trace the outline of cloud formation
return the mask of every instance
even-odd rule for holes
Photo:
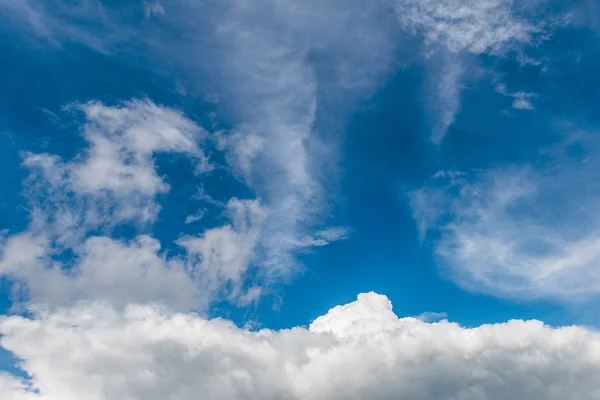
[[[249,303],[261,293],[256,287],[244,289],[244,277],[254,261],[262,227],[266,214],[259,200],[230,199],[223,204],[225,223],[221,226],[207,227],[199,234],[182,236],[176,244],[184,253],[169,254],[161,243],[150,235],[137,233],[139,228],[151,224],[157,219],[160,208],[156,195],[168,193],[169,187],[166,178],[158,174],[154,156],[161,153],[184,155],[197,175],[211,170],[211,164],[200,146],[209,136],[207,132],[177,111],[150,102],[135,100],[114,107],[95,102],[74,106],[85,117],[81,131],[89,147],[68,162],[50,154],[25,154],[24,164],[32,173],[26,184],[26,192],[30,201],[30,224],[24,232],[4,232],[0,246],[0,275],[14,281],[14,300],[52,308],[85,300],[104,300],[117,307],[124,307],[131,302],[163,302],[176,309],[205,309],[211,301],[224,298],[234,302]],[[127,239],[113,236],[114,229],[129,225],[138,228],[133,236]]]
[[[220,50],[214,59],[219,70],[217,84],[223,94],[221,101],[237,116],[239,123],[221,137],[220,143],[232,167],[264,201],[268,212],[264,229],[268,232],[261,244],[265,248],[266,260],[274,271],[278,268],[283,276],[296,268],[293,252],[303,249],[310,243],[322,243],[315,233],[315,226],[322,224],[327,210],[327,195],[323,187],[335,177],[327,172],[335,167],[337,152],[337,132],[322,131],[317,119],[319,110],[337,114],[348,106],[341,102],[320,100],[319,95],[326,86],[328,96],[350,98],[371,92],[381,73],[388,69],[392,44],[388,33],[380,23],[380,6],[359,1],[342,2],[338,0],[300,2],[260,0],[252,3],[228,3],[223,12],[213,16],[217,22],[213,38]],[[324,81],[318,69],[324,66],[329,72]]]
[[[537,321],[514,321],[468,329],[451,322],[428,323],[415,318],[396,318],[385,295],[359,294],[357,301],[331,310],[308,327],[277,331],[248,331],[222,319],[206,320],[195,315],[174,313],[152,306],[131,306],[121,313],[100,303],[38,316],[34,319],[12,316],[0,320],[1,344],[22,360],[20,366],[32,377],[29,382],[5,374],[0,377],[0,397],[13,400],[70,399],[161,399],[184,400],[201,397],[205,399],[413,399],[417,400],[440,399],[488,400],[513,399],[596,399],[600,394],[597,377],[600,372],[600,335],[579,327],[550,328]]]
[[[31,223],[23,232],[3,232],[0,241],[0,277],[12,281],[14,300],[28,309],[28,314],[0,317],[0,345],[15,355],[28,378],[0,373],[0,398],[19,400],[140,399],[412,399],[416,400],[593,399],[600,397],[600,334],[581,327],[551,328],[538,321],[518,321],[468,328],[443,320],[445,313],[425,313],[416,318],[397,318],[387,297],[371,293],[359,295],[355,302],[335,307],[303,328],[252,331],[222,319],[207,319],[201,315],[215,302],[225,300],[242,307],[255,303],[269,285],[297,271],[297,253],[350,237],[349,227],[327,225],[329,190],[336,177],[338,144],[345,117],[359,99],[367,98],[395,65],[399,37],[419,38],[416,52],[434,66],[432,111],[437,117],[432,140],[439,143],[460,112],[460,95],[469,63],[480,56],[505,56],[534,42],[546,27],[531,21],[511,0],[404,0],[380,2],[353,0],[162,1],[140,1],[119,11],[98,1],[0,2],[14,31],[25,29],[57,46],[74,41],[114,57],[125,57],[117,43],[127,42],[155,73],[185,73],[192,89],[178,94],[205,94],[228,123],[219,133],[210,133],[178,111],[141,99],[110,106],[97,101],[75,105],[70,110],[84,115],[81,131],[87,146],[72,160],[53,154],[24,154],[24,165],[32,173],[26,184]],[[496,169],[471,175],[448,171],[437,174],[429,185],[410,195],[422,238],[433,230],[440,236],[434,245],[451,278],[470,290],[521,298],[544,297],[569,301],[598,296],[600,250],[596,149],[594,141],[573,139],[567,145],[581,144],[589,154],[584,160],[553,152],[544,169],[531,165]],[[181,233],[175,243],[161,243],[149,228],[160,217],[160,198],[170,191],[169,179],[156,168],[159,154],[187,159],[198,180],[198,199],[219,210],[216,219],[207,218],[203,208],[181,220],[190,227],[202,219],[202,231]],[[229,171],[245,185],[250,198],[213,198],[204,191],[201,176],[213,168],[204,148],[206,142],[223,152]],[[499,91],[514,98],[514,109],[531,109],[533,93]],[[134,228],[131,235],[114,233],[122,227]],[[121,24],[126,13],[135,29]]]
[[[528,298],[545,297],[567,302],[585,300],[600,295],[600,254],[598,245],[600,228],[598,202],[600,191],[596,178],[598,142],[592,133],[571,133],[561,145],[544,152],[546,159],[540,168],[528,164],[493,169],[472,174],[439,174],[425,187],[410,194],[414,215],[422,235],[434,230],[440,237],[435,242],[435,250],[450,277],[467,289],[509,297]]]
[[[502,56],[511,51],[521,52],[525,46],[531,44],[548,33],[544,24],[533,21],[520,13],[516,3],[511,0],[446,0],[442,1],[428,0],[399,0],[395,3],[395,10],[400,27],[409,32],[422,36],[426,58],[434,65],[432,76],[433,86],[428,88],[430,107],[435,117],[431,139],[435,143],[440,143],[460,110],[460,95],[466,80],[464,76],[472,57],[481,55]],[[524,96],[515,98],[514,107],[524,109],[531,105]]]
[[[45,229],[51,225],[61,230],[61,235],[78,231],[82,234],[99,227],[129,221],[146,224],[155,220],[160,209],[155,199],[157,195],[167,193],[170,187],[157,172],[154,157],[160,153],[182,154],[189,158],[196,173],[207,172],[212,168],[199,143],[207,139],[207,132],[177,111],[157,105],[149,101],[134,100],[118,106],[107,106],[98,102],[76,105],[69,108],[82,112],[85,118],[81,131],[88,145],[75,159],[68,161],[61,160],[58,156],[49,154],[24,154],[24,165],[33,172],[28,181],[28,197],[33,200],[33,229]]]
[[[445,0],[441,1],[427,0],[398,0],[395,7],[399,23],[404,27],[414,31],[424,36],[426,44],[434,46],[439,45],[454,53],[465,52],[476,54],[488,53],[493,54],[499,54],[505,52],[512,45],[530,42],[534,34],[540,31],[540,27],[514,13],[517,7],[512,0]]]

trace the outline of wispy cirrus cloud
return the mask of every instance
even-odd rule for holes
[[[394,3],[398,21],[401,27],[411,33],[421,35],[424,42],[424,54],[436,65],[431,80],[433,84],[428,88],[431,108],[437,122],[433,124],[431,139],[434,143],[440,143],[459,112],[462,87],[466,85],[465,72],[469,70],[468,65],[471,57],[482,55],[502,56],[512,51],[521,53],[526,46],[532,44],[548,35],[551,31],[545,24],[531,19],[519,12],[518,5],[511,0],[448,0],[440,1],[400,0]],[[515,98],[515,108],[527,108],[526,98]]]
[[[326,219],[328,195],[323,188],[336,176],[327,172],[335,169],[339,132],[324,131],[318,120],[318,112],[344,113],[348,104],[334,101],[322,102],[319,95],[326,84],[330,96],[349,99],[371,91],[380,77],[389,67],[393,45],[389,33],[380,22],[382,7],[358,1],[294,2],[259,1],[252,3],[225,3],[217,11],[209,10],[214,25],[212,29],[201,28],[201,33],[211,41],[209,52],[213,64],[207,67],[205,57],[193,57],[180,61],[195,79],[196,84],[202,84],[202,77],[195,72],[208,68],[218,78],[212,81],[220,94],[218,103],[234,115],[234,127],[219,136],[219,147],[226,152],[229,165],[263,200],[268,213],[264,225],[265,235],[261,241],[267,263],[274,274],[287,275],[298,267],[293,254],[309,246],[333,242],[319,238],[316,226],[322,226]],[[194,40],[198,35],[199,27],[184,23],[188,30],[184,34],[189,40],[187,49],[194,50],[203,44]],[[322,81],[322,68],[330,74]],[[185,21],[190,16],[178,16]]]
[[[395,7],[400,25],[419,34],[423,35],[426,45],[435,47],[441,46],[454,53],[465,52],[475,54],[502,54],[515,45],[531,42],[534,34],[541,31],[542,27],[517,14],[517,5],[511,0],[487,0],[483,1],[467,0],[446,0],[442,1],[424,0],[398,0]]]
[[[52,0],[41,2],[26,0],[18,1],[0,0],[0,9],[9,22],[4,28],[22,33],[28,38],[39,38],[57,48],[62,48],[65,43],[75,43],[82,44],[102,53],[107,53],[115,43],[129,35],[130,31],[117,23],[116,17],[117,13],[113,14],[111,9],[104,6],[100,0],[82,0],[75,3],[62,0]]]
[[[318,106],[316,98],[320,83],[318,68],[329,70],[327,89],[342,89],[335,97],[348,96],[348,92],[367,92],[393,64],[399,38],[390,21],[395,18],[403,37],[421,38],[421,47],[410,52],[421,53],[431,70],[426,88],[430,111],[435,119],[431,138],[434,143],[439,143],[459,112],[461,90],[469,83],[466,74],[479,55],[505,56],[513,52],[518,59],[533,61],[525,54],[527,46],[534,46],[549,36],[556,24],[568,24],[569,19],[561,14],[569,14],[570,5],[553,17],[558,21],[537,18],[536,10],[544,7],[539,2],[531,1],[522,4],[509,0],[449,0],[439,1],[403,0],[366,3],[359,0],[342,3],[338,0],[298,2],[291,0],[280,2],[261,0],[251,4],[231,2],[208,2],[195,4],[178,0],[167,3],[171,12],[161,17],[162,26],[178,33],[176,42],[170,41],[163,30],[141,25],[135,27],[121,26],[122,13],[105,6],[95,0],[87,0],[82,7],[74,8],[62,0],[54,0],[56,10],[46,11],[43,7],[26,2],[27,7],[13,12],[40,25],[53,27],[37,34],[58,40],[74,40],[105,52],[112,51],[115,43],[137,42],[139,46],[183,68],[197,87],[204,86],[207,77],[217,78],[211,85],[218,93],[219,103],[239,118],[235,131],[224,143],[236,160],[234,164],[248,176],[248,161],[260,154],[276,164],[272,142],[265,146],[268,132],[312,132]],[[310,133],[302,146],[294,146],[296,175],[302,168],[300,147],[306,147],[315,158],[315,147],[327,148],[332,143],[319,143]],[[106,34],[96,36],[86,30],[81,35],[82,24],[72,22],[71,14],[90,19],[89,25],[99,25]],[[152,6],[164,12],[164,6],[158,3],[138,3],[139,12],[147,15]],[[523,109],[530,107],[525,98],[515,99],[515,107]],[[286,161],[289,174],[293,158]],[[277,149],[277,154],[284,154],[285,146]],[[137,9],[129,4],[128,10],[133,13]],[[288,138],[289,146],[299,142]]]
[[[481,291],[501,296],[521,298],[548,298],[565,302],[575,302],[594,298],[600,294],[598,262],[600,255],[598,251],[600,211],[597,205],[600,194],[600,189],[596,183],[598,144],[593,134],[571,134],[565,142],[545,155],[550,158],[540,167],[528,164],[503,167],[449,179],[442,175],[433,180],[425,187],[410,194],[415,218],[423,236],[429,231],[437,232],[440,237],[433,242],[440,261],[447,269],[447,275],[469,290]],[[568,154],[578,149],[584,153],[576,156]]]

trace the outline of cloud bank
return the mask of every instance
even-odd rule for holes
[[[360,294],[355,302],[334,308],[307,327],[276,331],[248,331],[223,320],[206,320],[192,314],[179,314],[151,306],[130,306],[122,313],[99,303],[50,314],[41,313],[34,318],[6,317],[0,321],[1,344],[22,360],[20,366],[32,377],[29,383],[7,375],[0,376],[0,397],[11,400],[70,399],[162,399],[183,400],[201,397],[205,399],[435,399],[488,400],[513,399],[596,399],[600,394],[597,377],[600,372],[600,335],[578,327],[550,328],[537,321],[514,321],[468,329],[446,321],[430,324],[415,318],[396,318],[385,295]]]

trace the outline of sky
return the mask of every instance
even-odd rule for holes
[[[0,398],[10,400],[366,399],[465,400],[600,398],[600,182],[600,118],[597,95],[600,90],[600,3],[596,0],[218,0],[0,0]]]

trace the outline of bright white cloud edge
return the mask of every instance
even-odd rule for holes
[[[305,328],[300,327],[278,331],[248,331],[222,319],[206,320],[194,314],[175,313],[163,308],[147,305],[131,305],[121,312],[99,303],[37,315],[32,319],[15,316],[0,320],[1,345],[21,359],[20,365],[32,378],[29,382],[8,374],[0,375],[0,398],[14,400],[143,399],[147,400],[232,399],[348,399],[481,400],[532,399],[559,400],[566,398],[589,400],[600,397],[600,335],[581,327],[551,328],[538,321],[517,321],[466,328],[450,322],[428,323],[416,318],[398,318],[392,311],[391,304],[385,296],[370,293],[359,295],[356,302],[334,308]]]

